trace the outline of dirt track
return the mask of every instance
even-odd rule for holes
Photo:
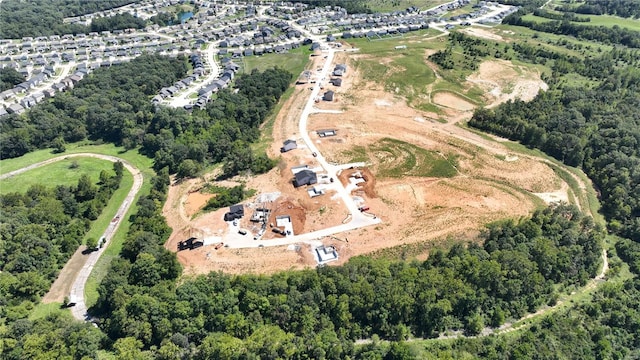
[[[87,320],[87,308],[85,303],[84,294],[86,282],[95,264],[108,245],[111,239],[116,232],[121,222],[117,221],[111,223],[102,235],[105,239],[105,245],[100,249],[85,256],[79,248],[67,263],[43,300],[52,301],[61,301],[60,296],[70,295],[71,301],[77,304],[71,308],[72,315],[79,320]],[[1,175],[0,179],[4,179],[45,165],[71,157],[92,157],[114,162],[120,161],[133,176],[133,185],[123,202],[116,212],[116,218],[121,219],[125,216],[141,187],[143,182],[143,176],[141,172],[127,161],[113,156],[93,153],[77,153],[59,156]]]

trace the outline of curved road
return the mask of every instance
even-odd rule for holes
[[[78,274],[71,289],[70,297],[70,301],[77,304],[71,308],[72,315],[79,320],[89,320],[87,313],[87,308],[84,297],[85,288],[87,280],[93,268],[119,227],[122,218],[123,219],[141,188],[143,181],[143,175],[137,168],[125,160],[114,156],[91,153],[78,153],[72,154],[64,155],[47,160],[1,175],[0,180],[5,179],[42,166],[73,157],[91,157],[114,162],[122,162],[124,166],[133,176],[133,184],[129,192],[117,211],[114,219],[109,225],[102,235],[105,240],[104,245],[98,250],[93,252],[88,256],[84,265]]]

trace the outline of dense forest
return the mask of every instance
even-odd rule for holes
[[[398,262],[359,257],[351,259],[345,266],[283,272],[271,276],[211,274],[175,283],[181,269],[174,254],[161,247],[170,231],[160,213],[170,176],[165,168],[152,181],[152,192],[140,200],[119,259],[113,261],[109,272],[101,284],[99,301],[91,311],[100,318],[100,327],[108,338],[92,331],[88,343],[96,350],[96,342],[117,354],[127,352],[135,358],[192,359],[311,358],[318,359],[369,358],[369,348],[355,349],[353,340],[378,336],[396,341],[412,336],[434,337],[447,330],[458,330],[470,335],[477,334],[487,326],[498,326],[512,318],[518,318],[546,304],[552,304],[563,287],[581,286],[596,273],[599,264],[603,234],[590,219],[581,215],[574,207],[562,205],[538,211],[529,219],[502,221],[489,226],[484,235],[484,245],[457,245],[447,251],[435,250],[425,262]],[[18,359],[39,349],[50,355],[66,353],[71,346],[66,339],[55,339],[56,349],[49,348],[46,338],[33,339],[33,335],[46,330],[84,332],[89,331],[81,325],[72,326],[55,317],[37,329],[32,328],[35,324],[25,319],[14,322],[21,330],[12,329],[3,336],[12,344],[4,353],[6,359]],[[402,354],[407,352],[400,344],[387,352]],[[85,353],[76,351],[75,360]]]
[[[3,0],[0,9],[0,38],[7,39],[19,39],[25,37],[86,33],[92,30],[84,25],[63,23],[63,18],[82,15],[113,8],[136,2],[138,0],[102,0],[98,1],[66,0],[32,0],[28,1],[12,0]],[[134,23],[131,25],[124,28],[136,27]]]
[[[0,69],[0,92],[13,88],[16,85],[24,81],[25,81],[25,77],[15,69],[8,67]]]
[[[144,28],[146,25],[146,21],[142,19],[135,17],[128,13],[118,14],[112,16],[104,17],[99,17],[91,20],[90,31],[95,32],[109,31],[118,30],[122,30],[131,28],[140,29]]]
[[[346,266],[280,273],[270,277],[250,275],[234,276],[216,273],[185,281],[178,286],[171,282],[163,282],[165,266],[157,266],[146,253],[131,251],[115,262],[100,288],[100,299],[94,310],[103,320],[100,325],[111,339],[134,338],[146,349],[173,347],[188,358],[217,358],[216,354],[235,350],[239,356],[270,358],[343,358],[351,353],[353,340],[377,335],[399,341],[411,335],[430,337],[449,329],[477,335],[485,326],[498,326],[511,317],[517,317],[553,301],[557,294],[553,284],[580,285],[596,273],[600,258],[602,234],[589,219],[580,215],[575,208],[559,206],[536,212],[530,220],[498,222],[487,228],[485,245],[455,246],[448,251],[435,251],[426,262],[390,262],[363,257],[352,259]],[[148,226],[156,227],[155,222],[147,222]],[[144,259],[144,266],[136,266]]]
[[[28,315],[29,307],[38,300],[49,288],[61,268],[81,244],[92,220],[96,220],[102,210],[120,184],[123,173],[122,163],[114,163],[114,174],[102,171],[98,185],[87,175],[82,175],[75,186],[58,186],[50,189],[44,185],[34,185],[25,193],[11,193],[0,195],[0,205],[2,212],[0,224],[0,325],[4,321],[12,322]]]
[[[479,339],[460,339],[453,342],[428,343],[423,352],[425,359],[540,359],[635,359],[640,357],[640,289],[640,267],[631,265],[631,269],[636,277],[622,282],[603,284],[590,301],[560,312],[546,316],[527,330],[519,332],[516,336],[492,336]],[[640,244],[627,240],[621,240],[616,244],[618,255],[630,264],[640,264]],[[388,347],[383,343],[367,345],[369,353],[386,353]],[[612,264],[611,272],[617,272],[622,264],[619,262]]]

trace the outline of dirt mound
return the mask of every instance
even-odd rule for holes
[[[473,27],[469,27],[459,30],[459,31],[464,33],[470,35],[490,40],[499,41],[505,41],[505,39],[501,36],[491,31],[486,30],[481,28]]]
[[[359,173],[365,181],[358,184],[358,188],[352,192],[355,195],[359,195],[364,194],[370,199],[378,197],[375,190],[376,182],[376,178],[368,167],[361,168],[355,168],[343,170],[338,176],[338,177],[342,184],[346,186],[349,182],[349,178],[355,173]]]
[[[290,216],[293,226],[293,230],[295,234],[303,233],[306,219],[305,209],[301,206],[297,205],[290,199],[286,199],[281,201],[276,204],[273,210],[269,221],[275,225],[276,220],[275,219],[279,216]]]
[[[523,66],[516,66],[512,62],[504,60],[490,60],[481,63],[477,72],[467,77],[467,81],[477,85],[486,90],[488,96],[493,99],[488,107],[492,107],[509,100],[518,99],[528,101],[534,98],[540,90],[547,91],[548,85],[540,79],[540,73],[529,69]]]

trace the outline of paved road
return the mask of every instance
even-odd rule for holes
[[[372,214],[366,214],[359,210],[348,189],[344,187],[340,181],[334,181],[333,183],[325,185],[325,189],[334,189],[347,208],[348,212],[346,223],[312,232],[266,241],[256,240],[249,236],[238,235],[235,227],[230,226],[230,231],[221,239],[231,248],[239,248],[269,246],[278,246],[299,243],[316,243],[318,239],[351,230],[381,223],[381,219]],[[320,83],[328,79],[332,68],[335,51],[346,51],[341,49],[337,50],[322,42],[326,57],[321,71],[318,76],[319,81],[313,87],[299,121],[299,131],[309,153],[316,153],[316,159],[329,177],[336,179],[339,172],[344,169],[346,165],[336,165],[328,163],[311,139],[307,127],[308,119],[310,114],[320,112],[332,112],[315,109],[316,99],[321,92]],[[205,243],[209,242],[205,238]]]
[[[215,58],[217,48],[213,43],[209,43],[207,49],[205,50],[206,58],[206,64],[209,73],[203,78],[199,79],[182,90],[179,96],[168,99],[168,104],[173,107],[182,107],[185,105],[192,103],[192,99],[187,98],[195,92],[197,93],[198,89],[204,85],[210,84],[212,82],[217,79],[220,74],[220,70]]]
[[[31,89],[26,92],[25,97],[51,88],[52,85],[60,81],[69,75],[69,74],[76,65],[75,61],[63,64],[56,69],[61,70],[59,74],[51,77],[39,85]],[[16,98],[11,98],[13,99],[0,100],[0,106],[4,106],[7,107],[12,104],[16,102]]]
[[[78,274],[71,289],[70,297],[70,301],[77,304],[71,308],[72,315],[79,320],[88,320],[87,309],[84,297],[86,282],[93,268],[119,227],[122,220],[131,206],[143,183],[143,176],[141,172],[127,161],[118,157],[100,154],[88,153],[71,154],[64,155],[41,162],[1,175],[0,180],[8,178],[35,168],[73,157],[90,157],[97,158],[114,162],[121,161],[124,166],[133,176],[133,185],[126,197],[120,206],[114,219],[102,235],[105,240],[104,246],[98,250],[93,252],[88,256],[84,265]]]

